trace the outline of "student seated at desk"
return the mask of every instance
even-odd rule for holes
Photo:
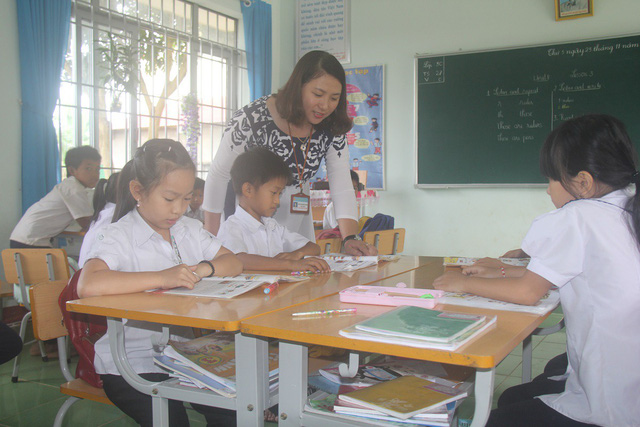
[[[91,202],[93,194],[92,190],[98,182],[101,157],[95,148],[88,146],[82,146],[70,149],[66,154],[65,161],[68,177],[54,187],[47,195],[27,209],[10,236],[10,248],[42,248],[51,247],[51,239],[62,232],[75,220],[79,223],[82,229],[87,229],[94,211]]]
[[[242,270],[242,264],[238,258],[222,246],[219,240],[204,229],[200,222],[184,216],[193,190],[195,167],[185,148],[178,142],[166,139],[154,139],[147,142],[135,152],[132,167],[133,178],[129,184],[129,191],[118,195],[115,217],[120,219],[100,232],[89,253],[78,283],[78,293],[81,298],[98,296],[139,292],[157,288],[193,287],[202,277],[238,275]],[[105,393],[116,406],[141,425],[152,426],[152,408],[151,397],[138,392],[127,383],[118,372],[109,347],[109,338],[106,334],[95,343],[95,368],[103,381]],[[169,376],[152,361],[155,353],[153,343],[162,338],[161,325],[140,321],[126,321],[124,328],[127,357],[135,372],[149,381],[163,381]],[[194,408],[205,415],[209,426],[235,425],[235,412],[192,404]],[[190,425],[182,402],[169,401],[170,426]],[[192,338],[191,329],[175,328],[170,339],[181,340]]]
[[[622,123],[613,117],[602,115],[588,115],[565,121],[548,136],[541,151],[540,170],[549,180],[548,193],[557,209],[537,218],[523,241],[522,248],[532,258],[527,267],[494,267],[478,265],[463,268],[463,273],[448,272],[434,281],[436,289],[474,293],[485,297],[523,304],[535,304],[553,285],[558,286],[566,323],[568,366],[565,374],[559,378],[542,375],[531,382],[510,388],[503,393],[489,419],[487,426],[635,426],[640,418],[638,395],[640,388],[640,371],[637,366],[640,341],[640,180],[634,147]]]
[[[336,217],[333,201],[326,206],[324,213],[323,220],[323,229],[333,229],[338,227],[338,221]],[[358,174],[354,171],[350,170],[352,184],[357,200],[360,189],[360,185],[359,178]]]
[[[304,258],[320,254],[320,247],[303,236],[281,225],[272,217],[279,205],[280,195],[291,180],[291,171],[279,156],[264,148],[258,147],[243,153],[236,158],[230,172],[233,187],[238,197],[239,204],[234,215],[230,216],[221,226],[218,235],[223,244],[237,255],[242,261],[246,270],[330,271],[328,264],[320,258]]]
[[[184,214],[188,217],[196,219],[203,223],[204,223],[204,212],[201,208],[203,201],[205,181],[203,179],[196,177],[194,187],[192,198],[186,213]]]

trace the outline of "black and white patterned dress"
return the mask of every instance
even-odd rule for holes
[[[287,133],[277,127],[267,107],[267,100],[270,96],[265,96],[242,108],[235,113],[224,131],[219,149],[212,163],[207,177],[202,208],[207,211],[219,213],[223,210],[227,184],[230,178],[230,169],[236,157],[246,150],[256,146],[265,147],[282,158],[291,170],[294,180],[281,196],[280,207],[274,217],[281,224],[314,241],[314,236],[311,215],[290,214],[290,197],[299,191],[300,176],[298,170],[302,173],[302,180],[305,193],[309,194],[309,182],[316,175],[322,159],[326,160],[327,173],[337,217],[357,220],[356,203],[350,179],[348,153],[345,135],[335,136],[323,130],[315,130],[312,136],[305,163],[306,144],[295,138],[291,139]]]

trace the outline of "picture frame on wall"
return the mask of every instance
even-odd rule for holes
[[[556,21],[593,16],[593,0],[554,0],[556,16]]]

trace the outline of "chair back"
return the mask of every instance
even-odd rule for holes
[[[325,239],[319,239],[315,242],[320,246],[321,254],[334,253],[339,253],[341,249],[342,241],[340,238],[329,238]]]
[[[57,280],[57,281],[37,283],[29,288],[34,333],[36,338],[43,341],[69,335],[63,323],[63,317],[58,304],[58,299],[62,291],[67,285],[67,280]]]
[[[380,255],[392,255],[403,252],[404,247],[405,231],[405,228],[396,229],[366,232],[364,234],[363,240],[367,243],[376,247]]]
[[[69,266],[66,253],[63,249],[57,248],[22,248],[18,249],[12,248],[2,250],[2,258],[6,282],[13,283],[33,284],[45,281],[63,280],[68,281],[70,276],[69,271]]]
[[[15,297],[30,311],[27,286],[37,283],[48,281],[61,280],[68,281],[70,276],[69,269],[69,265],[66,253],[63,249],[55,248],[12,248],[2,250],[2,258],[4,271],[7,282],[17,284],[19,288],[19,294]]]

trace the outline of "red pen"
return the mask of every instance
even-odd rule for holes
[[[278,285],[277,281],[264,287],[264,293],[267,294],[268,294],[277,289]]]

